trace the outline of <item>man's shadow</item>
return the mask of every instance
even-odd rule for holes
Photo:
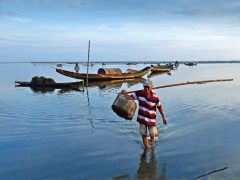
[[[139,168],[138,168],[136,176],[138,177],[136,178],[140,180],[145,179],[152,179],[165,180],[166,178],[166,164],[165,162],[163,163],[160,175],[158,175],[157,158],[156,160],[155,151],[155,147],[151,147],[150,149],[144,149],[144,150],[140,157],[139,164]]]

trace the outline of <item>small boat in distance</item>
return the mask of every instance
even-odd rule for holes
[[[171,69],[167,67],[157,66],[151,65],[151,71],[157,73],[166,73],[170,72]]]
[[[155,66],[159,68],[172,69],[176,69],[177,67],[172,63],[163,64],[157,63],[157,66]]]
[[[89,63],[85,63],[82,65],[87,66],[94,66],[94,63],[90,62]]]
[[[115,73],[112,71],[100,71],[98,71],[102,73],[94,74],[80,73],[76,73],[74,72],[61,69],[56,69],[56,73],[57,72],[63,75],[77,79],[81,79],[85,80],[88,78],[89,81],[104,81],[122,79],[129,79],[140,78],[146,74],[150,71],[151,71],[151,67],[145,67],[143,69],[133,73],[122,73],[119,71],[115,71]],[[109,72],[111,73],[109,74],[108,72]]]
[[[125,65],[136,65],[138,64],[134,62],[130,62]]]
[[[197,65],[197,63],[189,62],[185,62],[187,63],[183,63],[188,66],[193,66]]]

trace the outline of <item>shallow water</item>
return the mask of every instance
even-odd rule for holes
[[[111,105],[120,89],[133,90],[140,89],[142,86],[140,82],[133,84],[122,83],[109,86],[91,87],[85,92],[56,90],[51,92],[35,92],[28,88],[14,87],[14,80],[30,81],[32,76],[41,75],[54,78],[58,82],[67,82],[76,80],[57,74],[53,68],[57,64],[42,64],[21,63],[17,64],[0,64],[0,179],[116,179],[152,179],[156,178],[167,179],[190,179],[224,167],[229,168],[209,175],[208,177],[214,179],[239,179],[240,147],[239,137],[240,127],[240,98],[239,94],[240,90],[239,72],[240,64],[200,64],[194,67],[180,65],[177,71],[172,71],[172,76],[166,75],[155,76],[151,78],[155,86],[195,80],[234,78],[233,82],[214,83],[199,85],[192,85],[154,90],[164,106],[165,113],[168,119],[168,125],[164,127],[158,113],[158,127],[159,133],[158,140],[150,150],[144,152],[140,136],[138,132],[138,124],[135,120],[137,113],[132,121],[126,121],[117,116],[111,109]],[[124,72],[127,68],[140,69],[145,65],[136,65],[132,66],[121,65],[119,66]],[[63,64],[63,69],[74,70],[74,65],[68,64]],[[95,73],[101,65],[96,65],[90,68],[90,72]],[[86,72],[86,66],[80,66],[80,72]],[[116,65],[109,65],[105,67],[116,67]]]

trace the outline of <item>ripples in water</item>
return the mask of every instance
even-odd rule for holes
[[[56,91],[45,93],[36,93],[27,88],[18,89],[8,86],[1,90],[0,100],[0,157],[0,179],[14,179],[18,177],[22,179],[65,179],[110,179],[116,177],[127,177],[131,179],[143,177],[154,177],[160,177],[162,173],[166,179],[191,179],[208,171],[226,166],[230,167],[220,175],[213,175],[209,178],[228,177],[238,179],[239,149],[239,112],[240,100],[238,95],[239,89],[239,78],[231,84],[229,83],[170,88],[154,91],[159,95],[168,119],[168,126],[163,126],[159,113],[157,117],[158,121],[157,125],[159,134],[157,142],[144,156],[141,136],[139,135],[138,124],[135,116],[132,121],[126,121],[115,114],[110,107],[118,92],[123,88],[129,89],[126,84],[116,88],[109,88],[89,87],[88,91],[80,92],[71,91],[65,92]],[[217,66],[221,70],[205,65],[204,69],[201,65],[192,70],[186,67],[181,67],[170,76],[156,77],[152,79],[156,85],[167,84],[194,79],[198,80],[202,78],[217,77],[224,67]],[[39,71],[48,73],[54,77],[58,76],[43,67],[38,67]],[[130,90],[143,88],[138,84],[130,87]],[[235,71],[231,71],[231,75],[238,76],[236,68],[230,67]],[[14,78],[8,79],[6,84],[14,82]],[[155,169],[150,174],[146,168]],[[15,76],[20,78],[20,74],[15,74]],[[208,74],[213,71],[212,76]]]

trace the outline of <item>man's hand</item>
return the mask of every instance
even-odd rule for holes
[[[166,125],[167,125],[167,120],[164,116],[163,120],[163,124]]]
[[[128,94],[126,90],[122,90],[121,93],[125,95]]]

